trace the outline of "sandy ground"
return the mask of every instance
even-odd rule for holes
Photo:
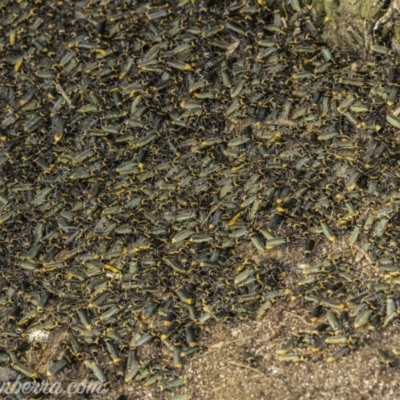
[[[337,348],[312,355],[307,362],[285,363],[278,361],[277,352],[289,336],[298,332],[299,327],[307,328],[306,324],[294,313],[282,310],[271,317],[259,322],[247,322],[229,326],[217,325],[211,328],[203,344],[207,345],[207,350],[201,354],[192,358],[183,369],[182,375],[188,379],[186,387],[171,393],[163,393],[153,389],[146,391],[138,387],[125,387],[122,392],[130,399],[168,399],[174,394],[190,394],[192,399],[205,400],[230,400],[253,399],[265,400],[274,399],[278,400],[305,399],[356,399],[360,400],[373,399],[394,399],[400,392],[400,359],[394,356],[391,365],[382,363],[378,357],[377,348],[391,352],[399,343],[400,335],[393,326],[383,333],[371,333],[367,342],[360,349],[334,363],[326,363],[327,352],[333,354]],[[245,353],[252,354],[256,360],[250,364],[245,357]]]
[[[224,340],[210,344],[208,352],[189,363],[186,374],[189,380],[188,391],[197,399],[303,399],[393,399],[400,391],[400,379],[399,360],[394,358],[390,366],[379,361],[377,350],[379,348],[389,351],[398,344],[399,334],[388,329],[383,335],[370,334],[369,342],[356,352],[333,363],[326,363],[326,351],[322,354],[316,353],[308,362],[290,363],[283,363],[277,360],[277,352],[284,342],[281,337],[281,333],[296,333],[292,326],[299,326],[299,319],[293,314],[283,313],[281,321],[253,322],[239,325],[231,328],[225,327],[215,327],[219,337]],[[252,368],[243,357],[244,350],[255,355],[257,368]]]
[[[113,382],[109,390],[98,396],[66,395],[45,397],[49,399],[85,399],[83,398],[120,400],[153,399],[169,399],[176,395],[188,394],[188,398],[202,400],[231,400],[254,399],[264,400],[295,399],[394,399],[400,392],[400,358],[392,354],[392,350],[398,346],[400,336],[396,323],[380,333],[371,332],[361,347],[334,363],[327,363],[326,358],[337,350],[336,346],[330,347],[321,352],[313,353],[304,349],[294,349],[293,352],[305,354],[308,361],[292,363],[279,361],[277,353],[288,338],[301,330],[305,331],[312,329],[306,321],[307,311],[298,316],[295,305],[273,309],[262,321],[245,321],[234,324],[215,324],[205,330],[201,343],[206,349],[189,359],[176,376],[187,378],[187,384],[175,390],[162,391],[157,384],[146,388],[142,383],[127,384]],[[87,376],[87,371],[84,367],[77,370],[70,369],[58,376],[63,382],[63,387],[73,380],[79,380],[79,376]],[[387,351],[392,357],[392,363],[383,363],[378,356],[378,348]],[[6,369],[0,372],[0,378],[5,375]]]

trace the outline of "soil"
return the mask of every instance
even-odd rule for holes
[[[140,383],[112,385],[112,390],[105,391],[102,395],[82,396],[76,394],[45,397],[49,399],[79,399],[84,398],[122,400],[150,399],[165,400],[179,394],[188,394],[192,400],[226,400],[257,399],[262,400],[341,399],[346,400],[359,399],[393,399],[400,391],[400,358],[392,354],[392,350],[398,346],[400,336],[396,323],[380,333],[371,332],[360,348],[333,363],[326,363],[327,355],[331,355],[340,347],[332,346],[320,353],[307,353],[306,361],[293,363],[279,361],[277,353],[288,338],[300,331],[307,331],[313,328],[306,320],[308,311],[299,314],[298,304],[294,302],[273,308],[261,321],[243,321],[235,324],[217,323],[206,329],[200,343],[205,349],[188,360],[175,376],[187,378],[187,385],[174,390],[162,391],[157,384],[146,388]],[[78,370],[68,370],[57,377],[63,388],[73,381],[84,380],[87,376],[87,368],[83,366]],[[391,363],[383,363],[379,357],[377,349],[385,350],[393,358]],[[0,373],[0,378],[9,378],[6,367]],[[54,340],[50,343],[55,351],[58,346]],[[48,356],[52,353],[48,347],[44,355]],[[301,354],[301,350],[295,349],[296,353]]]

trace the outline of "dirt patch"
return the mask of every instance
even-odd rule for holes
[[[400,359],[391,352],[398,345],[400,338],[397,325],[393,325],[383,332],[370,332],[360,347],[348,357],[344,357],[334,363],[327,363],[325,359],[341,346],[332,346],[322,352],[312,353],[297,348],[293,351],[306,357],[307,362],[287,363],[278,360],[278,352],[287,339],[300,331],[306,332],[314,328],[306,321],[307,313],[298,314],[298,305],[290,303],[276,307],[261,321],[244,321],[233,324],[215,324],[206,329],[200,343],[205,349],[187,361],[181,370],[176,370],[175,376],[187,378],[187,384],[178,389],[162,391],[159,382],[147,388],[142,383],[124,384],[113,383],[112,390],[86,398],[122,400],[127,399],[167,399],[179,394],[187,394],[191,399],[208,400],[227,399],[231,400],[250,399],[333,399],[391,399],[400,389]],[[87,371],[83,366],[76,370],[68,370],[59,376],[65,388],[71,381],[78,381],[87,377]],[[381,363],[377,349],[385,350],[392,358],[392,363]],[[84,396],[64,394],[56,397],[46,397],[50,399],[85,398]]]
[[[315,398],[338,399],[368,399],[372,398],[389,399],[400,389],[398,359],[394,359],[391,366],[381,364],[378,359],[377,348],[390,350],[399,338],[399,334],[387,329],[378,340],[377,334],[371,333],[369,340],[360,350],[351,355],[350,359],[345,357],[332,364],[327,363],[324,355],[318,353],[310,355],[311,361],[287,364],[277,360],[277,352],[284,342],[283,338],[296,333],[300,327],[309,328],[294,314],[284,313],[282,320],[269,318],[264,321],[245,323],[230,327],[214,327],[213,338],[214,343],[209,345],[209,350],[203,355],[190,361],[187,374],[189,380],[188,389],[197,399],[311,399]],[[244,352],[254,355],[256,368],[249,364],[245,359]],[[216,338],[222,339],[219,343]]]

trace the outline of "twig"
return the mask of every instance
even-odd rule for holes
[[[359,246],[355,244],[352,244],[353,247],[358,251],[362,253],[370,264],[372,266],[376,266],[377,264],[377,263],[373,261],[369,254],[368,254],[366,250],[365,250]]]
[[[235,339],[230,341],[224,342],[219,342],[209,346],[208,347],[207,351],[204,352],[204,353],[191,357],[191,360],[202,358],[205,356],[212,354],[216,352],[221,348],[227,345],[228,344],[233,343],[237,341],[237,339]]]
[[[227,361],[228,364],[242,368],[244,368],[252,371],[255,372],[260,375],[264,378],[266,378],[266,375],[256,369],[243,364],[237,363],[233,361]]]
[[[286,310],[284,310],[284,312],[289,314],[293,316],[298,318],[307,325],[310,326],[314,326],[314,325],[308,322],[302,317],[291,312]]]
[[[218,208],[222,203],[222,201],[221,201],[213,208],[212,208],[208,215],[206,217],[204,221],[202,222],[201,227],[203,227],[206,222],[214,211],[218,209]]]
[[[66,93],[62,88],[60,84],[59,83],[55,83],[55,87],[56,89],[62,96],[68,104],[69,108],[73,107],[72,106],[72,102],[68,95]]]

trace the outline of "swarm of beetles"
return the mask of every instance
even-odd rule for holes
[[[314,15],[311,1],[239,0],[234,2],[177,0],[144,2],[126,1],[31,2],[23,0],[0,5],[0,166],[0,335],[8,345],[0,346],[0,362],[33,380],[82,364],[103,383],[143,381],[167,389],[185,384],[184,379],[168,381],[192,354],[201,350],[198,340],[204,327],[212,321],[234,321],[240,318],[265,318],[276,303],[300,298],[309,306],[314,329],[292,337],[279,352],[280,360],[298,361],[317,351],[330,362],[357,349],[366,333],[396,324],[399,307],[400,162],[398,92],[399,63],[389,49],[390,33],[383,38],[376,31],[369,61],[358,62],[356,55],[345,55],[320,40],[323,22]],[[64,334],[59,358],[44,370],[26,360],[26,352],[57,329]],[[349,29],[356,42],[363,40],[360,31]],[[293,251],[297,259],[280,257]],[[298,269],[299,256],[307,268]],[[101,362],[102,353],[110,362]]]

